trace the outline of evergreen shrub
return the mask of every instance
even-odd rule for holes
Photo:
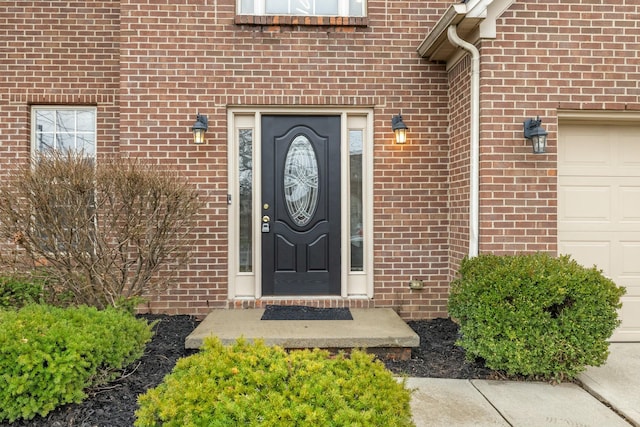
[[[0,279],[0,308],[19,308],[29,304],[41,303],[44,299],[44,291],[43,284],[36,280],[15,276],[2,276]]]
[[[200,426],[204,427],[229,426],[395,426],[413,426],[409,406],[410,392],[387,371],[381,362],[373,360],[372,355],[359,351],[353,351],[350,357],[341,354],[331,359],[328,352],[321,350],[296,350],[288,353],[280,347],[269,347],[259,340],[252,345],[241,339],[232,346],[226,347],[216,338],[207,338],[201,352],[178,361],[174,369],[159,386],[140,396],[135,427],[162,426]]]
[[[84,389],[113,379],[117,371],[141,356],[145,346],[152,336],[151,325],[123,311],[111,308],[101,311],[86,306],[66,309],[43,305],[30,305],[18,310],[0,310],[0,420],[12,422],[18,418],[31,419],[37,415],[43,416],[62,404],[82,401],[85,396]]]
[[[509,375],[521,375],[533,378],[557,381],[573,378],[588,366],[600,366],[608,357],[608,339],[619,324],[617,309],[621,307],[620,298],[625,291],[595,268],[585,268],[567,256],[555,258],[543,253],[502,256],[486,254],[470,259],[465,259],[461,264],[458,278],[453,282],[449,300],[449,313],[459,323],[461,336],[457,343],[466,350],[468,359],[483,358],[487,367],[505,372]]]

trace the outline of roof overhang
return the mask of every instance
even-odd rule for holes
[[[496,19],[516,0],[469,0],[465,2],[451,5],[444,13],[417,49],[420,55],[432,61],[444,61],[449,62],[458,52],[458,48],[449,42],[447,34],[448,28],[452,25],[456,25],[458,35],[465,40],[474,43],[480,39],[496,37]]]

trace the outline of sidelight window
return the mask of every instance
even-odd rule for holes
[[[363,271],[364,264],[363,259],[364,220],[363,209],[363,165],[362,161],[363,147],[363,130],[349,130],[349,165],[350,179],[349,183],[350,193],[350,209],[349,213],[350,219],[350,250],[351,254],[350,259],[351,262],[350,271]]]
[[[239,195],[239,272],[251,272],[253,269],[253,240],[252,235],[253,211],[252,207],[253,193],[253,129],[239,129],[238,134],[238,171]]]

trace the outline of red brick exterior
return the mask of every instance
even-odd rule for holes
[[[449,75],[450,88],[449,95],[449,116],[451,124],[449,146],[449,222],[448,228],[450,277],[454,277],[456,269],[460,262],[469,252],[470,166],[470,156],[471,152],[470,141],[471,120],[470,115],[471,56],[467,55],[450,70]],[[443,290],[446,296],[448,288]]]
[[[640,4],[623,0],[599,1],[516,1],[498,22],[497,39],[484,41],[481,46],[482,64],[481,107],[482,113],[481,136],[481,251],[503,253],[526,251],[557,252],[557,152],[558,114],[565,110],[588,110],[618,112],[640,109],[640,64],[638,57],[640,50],[640,29],[637,24],[640,13]],[[543,125],[549,133],[549,149],[546,155],[535,155],[522,137],[522,120],[538,115],[543,119]]]
[[[374,301],[319,300],[302,302],[319,305],[384,306],[395,308],[405,319],[445,316],[448,285],[468,247],[469,144],[469,60],[464,60],[451,69],[419,57],[416,48],[452,2],[368,0],[368,18],[348,20],[296,21],[291,18],[236,17],[234,0],[7,1],[0,8],[0,37],[8,42],[0,48],[0,171],[28,158],[30,147],[29,107],[34,104],[88,104],[97,106],[99,153],[118,152],[146,157],[185,171],[208,198],[190,264],[181,272],[175,288],[149,302],[149,310],[202,315],[215,307],[246,306],[246,302],[229,303],[227,296],[227,108],[233,106],[314,106],[373,107],[374,117]],[[482,59],[481,111],[480,252],[556,251],[556,141],[558,109],[638,110],[640,70],[638,59],[640,6],[628,1],[526,1],[516,1],[498,21],[497,39],[479,42]],[[522,136],[522,120],[540,114],[550,135],[549,155],[534,156]],[[410,129],[409,144],[400,147],[391,143],[390,119],[400,111]],[[197,111],[209,115],[207,144],[192,145],[190,129]],[[410,278],[425,279],[426,288],[420,292],[407,289]]]

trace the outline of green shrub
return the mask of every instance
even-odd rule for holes
[[[330,359],[328,352],[320,350],[299,350],[288,353],[278,347],[269,347],[259,341],[251,345],[241,339],[230,347],[224,347],[218,339],[206,339],[201,352],[178,361],[172,373],[157,387],[140,396],[135,427],[156,426],[199,426],[206,427],[243,425],[254,426],[412,426],[409,404],[411,394],[380,363],[364,352],[355,351],[348,357],[341,355]]]
[[[99,311],[95,308],[83,307],[65,309],[42,305],[30,305],[18,310],[0,310],[0,420],[14,421],[19,418],[31,419],[37,414],[44,416],[58,406],[72,402],[80,402],[85,396],[85,388],[114,378],[117,370],[140,357],[152,334],[150,325],[120,310],[110,309]]]
[[[19,308],[29,304],[39,303],[43,302],[44,295],[43,284],[35,280],[21,277],[11,276],[4,276],[0,278],[0,308]]]
[[[567,256],[556,258],[539,253],[526,255],[508,256],[484,255],[462,261],[458,278],[453,282],[449,300],[449,313],[459,322],[461,335],[458,344],[466,350],[470,359],[481,357],[488,368],[504,371],[510,375],[520,375],[556,381],[573,378],[588,366],[598,366],[604,363],[608,355],[608,339],[619,324],[617,313],[624,288],[618,287],[595,268],[584,268]]]

